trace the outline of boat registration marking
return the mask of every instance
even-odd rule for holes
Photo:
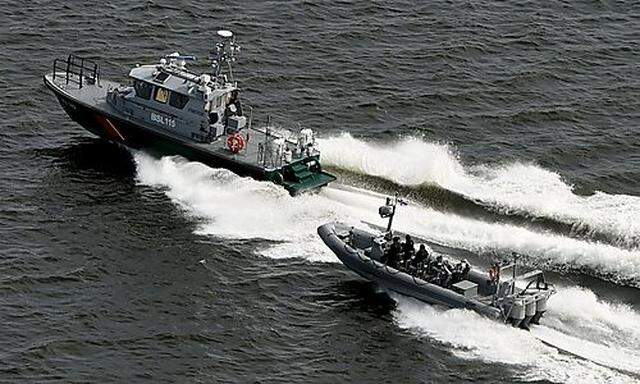
[[[157,123],[173,128],[175,128],[176,124],[176,120],[175,119],[168,116],[165,116],[157,113],[151,112],[150,116],[150,120],[153,122]]]

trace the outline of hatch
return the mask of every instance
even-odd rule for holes
[[[165,82],[170,76],[168,73],[164,72],[160,72],[153,78],[154,82],[161,83],[161,84]]]

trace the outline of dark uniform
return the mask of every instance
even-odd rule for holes
[[[463,267],[462,271],[461,280],[466,280],[471,269],[470,265],[466,259],[465,259],[461,262],[463,263]]]
[[[452,279],[452,283],[456,283],[463,280],[467,280],[466,279],[471,268],[467,260],[465,259],[457,264],[456,265],[453,274]]]
[[[402,250],[402,247],[399,241],[399,237],[394,237],[391,245],[387,253],[386,264],[392,267],[397,269],[399,264]]]
[[[444,260],[444,272],[441,279],[441,285],[444,287],[448,287],[451,283],[452,276],[452,272],[454,268],[452,264],[447,260]]]
[[[406,235],[405,242],[403,245],[403,251],[405,259],[405,260],[409,260],[413,255],[415,252],[415,248],[414,243],[410,235]]]
[[[430,258],[429,252],[426,249],[425,245],[421,244],[419,249],[412,260],[412,266],[417,269],[429,264]]]
[[[410,266],[410,261],[415,253],[415,250],[414,243],[410,235],[406,235],[405,240],[405,241],[402,245],[402,256],[401,254],[402,259],[401,260],[406,267]]]
[[[447,260],[443,260],[443,256],[438,256],[434,265],[434,269],[436,274],[436,278],[437,282],[440,286],[447,287],[450,282],[452,274],[450,264]]]

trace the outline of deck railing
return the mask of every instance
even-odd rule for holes
[[[70,55],[65,59],[55,59],[53,63],[53,80],[60,76],[64,76],[65,81],[67,85],[71,83],[77,84],[80,90],[85,83],[91,85],[96,84],[100,85],[100,75],[99,66],[94,62],[85,58],[72,55]]]

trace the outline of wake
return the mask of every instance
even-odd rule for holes
[[[465,197],[502,214],[549,219],[568,225],[572,231],[595,237],[600,233],[613,240],[614,245],[636,248],[640,245],[640,198],[626,195],[611,195],[598,191],[590,196],[575,195],[571,186],[566,184],[560,175],[532,164],[516,163],[497,165],[464,166],[458,159],[451,147],[414,138],[406,138],[392,143],[376,144],[357,139],[347,134],[341,136],[323,139],[321,145],[324,164],[356,173],[382,178],[404,186],[416,188],[427,185],[435,185]]]
[[[442,310],[402,297],[397,298],[396,320],[399,326],[441,342],[459,357],[513,365],[524,380],[542,380],[577,382],[631,382],[635,379],[623,372],[639,372],[635,362],[640,360],[637,352],[640,348],[640,315],[629,307],[602,302],[590,291],[576,287],[562,288],[549,303],[550,307],[542,329],[563,335],[563,347],[580,352],[599,351],[587,361],[567,354],[538,340],[532,334],[503,325],[465,310]],[[158,160],[142,152],[133,154],[137,165],[138,183],[162,188],[169,198],[198,220],[197,234],[236,239],[263,239],[257,253],[267,257],[280,258],[300,257],[317,262],[337,262],[337,258],[326,248],[315,232],[319,225],[336,220],[360,226],[365,222],[381,223],[376,210],[382,202],[382,195],[353,188],[325,188],[316,194],[292,198],[281,188],[273,184],[240,177],[224,169],[215,169],[177,157],[164,157]],[[567,266],[577,270],[587,269],[596,274],[611,276],[625,281],[640,282],[640,254],[636,251],[549,234],[536,232],[513,225],[488,223],[441,212],[415,205],[402,208],[395,222],[397,229],[446,245],[474,251],[508,252],[515,251],[528,255],[530,260],[559,268]]]
[[[456,357],[514,366],[515,375],[523,380],[532,381],[544,380],[567,383],[635,383],[640,377],[640,331],[639,326],[640,314],[622,305],[614,305],[598,300],[592,292],[583,288],[559,288],[559,293],[549,300],[550,307],[541,325],[532,327],[532,332],[527,332],[490,320],[470,311],[457,309],[445,310],[430,306],[406,297],[394,295],[398,305],[395,317],[398,325],[420,336],[436,340],[448,346]]]

